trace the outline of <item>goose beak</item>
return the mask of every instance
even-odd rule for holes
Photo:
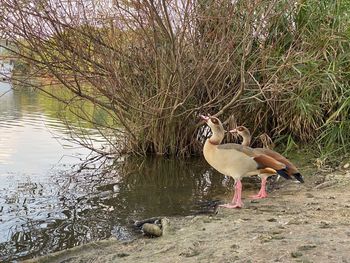
[[[204,115],[200,115],[200,117],[203,121],[207,122],[210,118],[209,117]]]
[[[229,131],[229,133],[234,134],[238,133],[237,129],[233,129]]]

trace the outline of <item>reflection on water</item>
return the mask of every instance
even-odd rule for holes
[[[150,159],[128,159],[114,163],[113,169],[86,169],[81,171],[73,166],[90,153],[88,150],[76,146],[63,139],[67,134],[67,130],[61,121],[56,118],[58,108],[57,103],[32,90],[12,90],[8,84],[0,84],[0,238],[0,261],[7,261],[25,259],[76,246],[81,244],[114,236],[120,239],[132,239],[134,234],[129,227],[129,220],[164,215],[187,215],[201,209],[197,202],[215,199],[227,190],[227,179],[211,172],[202,159],[188,160],[182,163],[178,160]],[[86,124],[86,130],[96,144],[101,143],[101,138]]]
[[[57,117],[58,108],[59,103],[48,98],[41,94],[30,89],[12,90],[10,84],[4,83],[0,83],[0,166],[0,173],[22,173],[35,175],[40,175],[59,162],[66,163],[76,163],[76,158],[86,155],[89,152],[81,147],[77,152],[77,146],[62,138],[68,138],[68,131],[61,121]],[[100,139],[92,129],[85,129],[92,135],[96,142]]]
[[[225,193],[225,178],[206,170],[202,160],[198,159],[182,162],[175,160],[156,159],[136,160],[131,159],[115,165],[112,171],[96,173],[83,172],[79,174],[58,173],[45,175],[50,177],[50,183],[36,183],[29,180],[17,184],[17,189],[6,193],[2,212],[5,216],[2,234],[5,238],[1,241],[0,250],[4,259],[21,259],[41,255],[71,247],[81,244],[114,236],[122,240],[132,239],[134,234],[131,229],[129,221],[142,219],[154,216],[186,215],[194,213],[202,208],[197,203],[205,200],[212,200]]]

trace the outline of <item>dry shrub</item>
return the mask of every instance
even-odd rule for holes
[[[348,147],[350,125],[348,116],[350,101],[349,90],[349,20],[346,12],[349,1],[269,1],[265,0],[245,1],[208,0],[170,1],[161,0],[155,1],[61,1],[35,0],[35,5],[23,0],[0,0],[4,15],[0,19],[0,29],[6,36],[17,44],[18,49],[13,51],[31,66],[32,75],[50,78],[72,92],[75,97],[69,99],[59,98],[74,108],[73,100],[87,100],[105,111],[110,119],[101,131],[115,146],[113,138],[120,138],[120,132],[124,134],[122,143],[126,151],[141,155],[152,154],[186,156],[198,153],[202,150],[197,138],[206,131],[198,127],[198,113],[210,113],[227,120],[232,114],[238,122],[286,142],[306,142],[318,140],[321,146],[327,146],[329,150],[336,142]],[[80,113],[83,118],[88,119],[84,114]]]

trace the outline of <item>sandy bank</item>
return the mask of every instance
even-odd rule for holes
[[[279,189],[271,193],[269,198],[256,202],[251,202],[246,197],[244,209],[239,210],[219,209],[217,215],[194,216],[182,218],[170,218],[171,224],[168,235],[155,239],[141,239],[127,243],[111,240],[96,242],[29,261],[30,262],[143,262],[278,262],[350,262],[350,172],[343,171],[325,175],[323,179],[311,180],[304,185],[287,182]]]

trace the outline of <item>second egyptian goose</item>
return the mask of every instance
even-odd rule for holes
[[[252,199],[260,199],[267,198],[268,195],[266,189],[267,178],[271,176],[276,174],[275,170],[270,168],[266,168],[261,170],[260,169],[258,176],[260,177],[261,181],[261,186],[259,191],[258,194],[251,196]],[[229,132],[234,133],[236,133],[241,136],[243,140],[241,144],[245,146],[250,146],[251,140],[251,135],[249,129],[248,129],[244,126],[239,126]]]
[[[287,176],[282,176],[287,179],[291,179],[292,176],[302,183],[304,182],[302,175],[300,173],[294,164],[289,161],[289,160],[278,153],[267,148],[252,148],[257,154],[262,153],[267,155],[277,160],[278,161],[284,163],[288,167],[287,172]],[[260,169],[258,175],[261,179],[261,187],[259,193],[251,197],[254,199],[261,199],[267,197],[266,186],[267,178],[277,173],[275,170],[270,168]],[[243,138],[242,145],[249,146],[251,141],[251,135],[248,129],[244,126],[238,126],[238,127],[230,131],[230,133],[236,133]]]
[[[232,143],[224,144],[220,144],[224,137],[225,131],[221,122],[218,118],[202,115],[201,117],[211,129],[212,133],[211,137],[204,142],[203,153],[206,160],[214,169],[225,175],[232,177],[235,181],[235,192],[231,203],[220,206],[228,208],[241,208],[243,205],[241,198],[242,190],[242,185],[241,181],[242,177],[259,174],[259,169],[268,168],[272,168],[279,174],[284,177],[287,176],[288,168],[285,164],[263,153],[260,153],[247,146]]]

